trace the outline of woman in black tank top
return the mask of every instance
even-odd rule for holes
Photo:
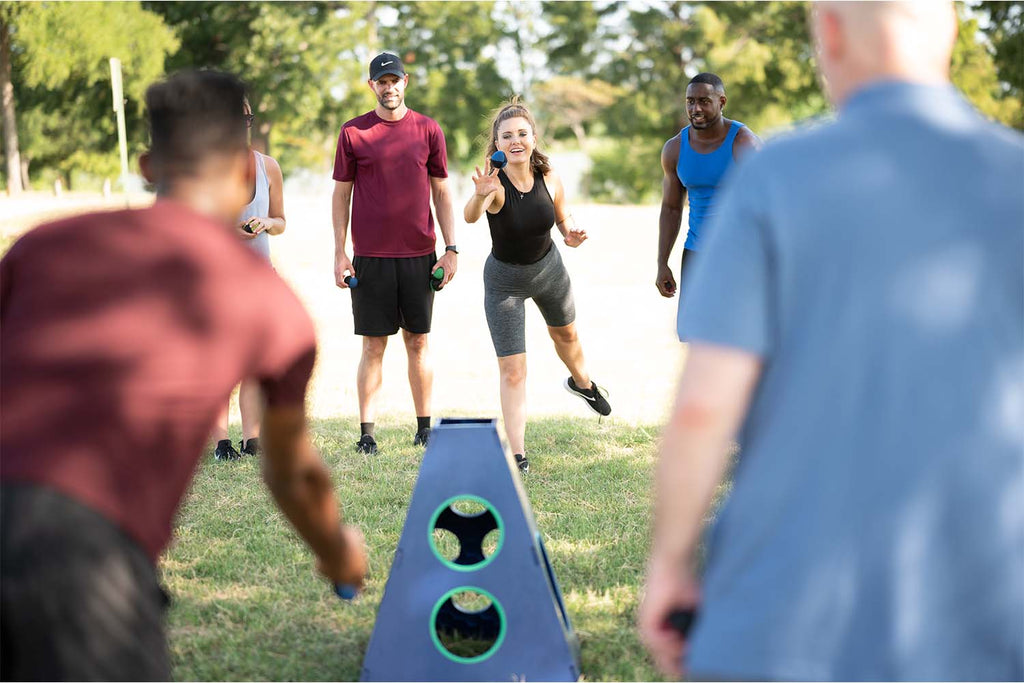
[[[496,259],[508,264],[527,265],[540,261],[552,247],[551,228],[555,221],[554,202],[544,180],[544,174],[536,170],[532,174],[532,188],[527,192],[520,192],[503,170],[499,170],[497,175],[504,191],[505,200],[498,213],[486,213],[492,239],[492,253]]]
[[[571,374],[562,384],[601,416],[612,412],[602,390],[589,378],[574,323],[575,313],[570,281],[550,234],[553,225],[559,229],[567,246],[577,247],[587,239],[586,232],[577,228],[566,207],[562,183],[551,168],[547,157],[537,149],[534,120],[527,108],[514,101],[500,110],[493,121],[484,172],[477,168],[473,178],[476,192],[464,209],[466,223],[474,223],[486,212],[493,247],[484,270],[485,312],[499,364],[501,404],[506,433],[520,470],[528,472],[525,444],[525,381],[526,371],[525,338],[525,299],[532,298],[544,317],[557,353]],[[505,153],[508,162],[503,170],[492,169],[489,158],[497,149]]]

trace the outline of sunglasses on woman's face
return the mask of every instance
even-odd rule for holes
[[[255,118],[253,114],[245,114],[244,117],[246,124],[246,128],[251,128],[253,124],[254,118]]]

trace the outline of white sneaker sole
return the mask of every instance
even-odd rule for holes
[[[563,381],[563,385],[567,392],[584,400],[585,403],[589,409],[596,414],[603,417],[601,413],[594,407],[590,399],[586,396],[578,391],[573,389],[569,384],[569,377]]]

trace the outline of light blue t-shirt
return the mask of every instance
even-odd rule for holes
[[[778,140],[746,160],[726,184],[703,256],[687,274],[681,336],[759,354],[765,365],[740,437],[742,449],[732,492],[709,538],[702,609],[691,643],[688,668],[697,675],[754,678],[840,680],[1023,680],[1024,670],[1024,137],[980,117],[953,88],[886,82],[866,87],[848,100],[837,121]]]

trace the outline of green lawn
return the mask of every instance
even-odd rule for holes
[[[340,602],[314,573],[312,558],[274,507],[261,483],[258,462],[223,463],[205,459],[178,522],[177,541],[162,560],[163,578],[173,597],[169,628],[175,679],[185,680],[357,680],[420,463],[421,450],[412,446],[411,420],[382,419],[377,428],[380,456],[357,455],[352,447],[359,434],[355,418],[314,421],[313,434],[338,486],[347,519],[363,528],[371,551],[371,577],[365,595],[353,605]],[[525,485],[582,647],[582,671],[585,680],[658,680],[639,642],[634,625],[649,532],[650,488],[658,428],[605,420],[558,417],[531,420],[527,433],[532,468]]]

